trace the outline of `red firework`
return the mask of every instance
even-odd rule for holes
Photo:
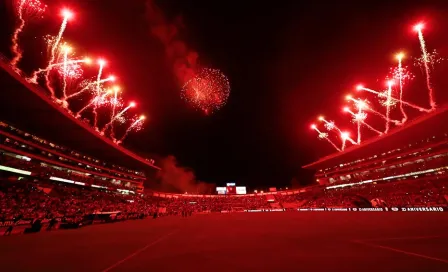
[[[22,52],[18,44],[19,40],[19,36],[25,26],[27,20],[31,20],[38,17],[41,17],[45,10],[48,7],[37,0],[16,0],[15,3],[19,20],[19,24],[14,31],[12,39],[13,44],[12,45],[12,51],[14,56],[11,62],[11,66],[15,67],[22,57]]]
[[[212,113],[223,107],[226,103],[230,93],[230,85],[228,79],[223,73],[216,69],[203,68],[190,80],[185,84],[182,90],[181,96],[195,107],[203,111],[207,114]]]

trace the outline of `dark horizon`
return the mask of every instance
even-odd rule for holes
[[[411,29],[413,24],[423,20],[428,26],[427,42],[430,49],[437,49],[442,57],[448,54],[447,40],[442,34],[448,23],[447,4],[442,1],[382,1],[333,3],[327,4],[281,1],[270,6],[264,6],[251,1],[242,3],[235,1],[155,1],[169,22],[178,22],[184,43],[189,49],[198,53],[200,65],[220,69],[229,79],[231,87],[229,100],[223,108],[212,115],[204,115],[180,98],[179,82],[174,74],[171,61],[167,58],[164,44],[151,33],[144,0],[130,2],[125,4],[121,1],[54,1],[45,1],[54,13],[47,13],[43,20],[34,22],[24,33],[24,41],[32,41],[42,35],[56,32],[60,21],[55,15],[61,6],[72,8],[77,17],[68,27],[64,37],[76,47],[81,55],[102,56],[110,62],[109,72],[117,75],[126,92],[124,97],[138,101],[140,110],[149,117],[144,130],[130,134],[124,146],[143,154],[174,155],[180,165],[193,169],[198,180],[222,185],[231,182],[250,187],[288,187],[292,178],[297,178],[302,185],[312,184],[312,171],[301,170],[302,166],[332,152],[332,147],[319,139],[308,127],[322,113],[355,132],[349,120],[340,110],[344,95],[352,91],[355,84],[360,82],[379,87],[393,64],[393,54],[403,49],[411,56],[419,56],[419,43]],[[0,9],[2,15],[1,52],[9,57],[10,38],[15,17],[3,4]],[[37,68],[42,59],[40,52],[31,45],[26,45],[23,66]],[[409,99],[423,105],[427,104],[426,93],[413,92]],[[442,92],[436,90],[437,101],[446,102],[447,95]],[[422,77],[417,68],[412,68],[417,77]],[[410,59],[407,66],[413,66]]]

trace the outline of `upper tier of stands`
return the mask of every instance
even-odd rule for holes
[[[0,122],[0,166],[2,171],[21,171],[29,172],[30,175],[62,180],[69,182],[75,182],[95,186],[109,187],[129,191],[142,191],[145,179],[145,174],[141,171],[133,170],[113,164],[107,163],[67,148],[48,141],[26,132],[22,131],[3,122]]]

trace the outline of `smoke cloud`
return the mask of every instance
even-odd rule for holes
[[[157,178],[160,183],[162,190],[167,190],[169,191],[173,189],[178,192],[182,193],[187,192],[193,194],[209,194],[213,192],[215,185],[203,182],[197,181],[194,172],[190,169],[179,165],[176,158],[173,156],[169,156],[157,161],[162,170],[157,173]]]
[[[178,17],[171,22],[167,20],[166,16],[164,14],[156,4],[154,0],[148,0],[146,3],[146,15],[149,23],[151,34],[159,39],[165,47],[166,56],[172,65],[173,71],[180,85],[184,85],[188,80],[194,77],[197,65],[198,53],[188,48],[185,42],[180,38],[180,29],[183,27],[182,18]]]

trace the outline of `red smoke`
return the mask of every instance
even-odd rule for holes
[[[165,190],[173,188],[182,193],[187,192],[191,194],[209,194],[213,192],[215,185],[197,181],[194,172],[190,169],[183,167],[179,166],[177,161],[174,156],[168,156],[158,161],[162,169],[157,173],[157,177],[160,182],[162,186],[161,190]]]
[[[183,85],[195,75],[196,66],[197,66],[198,53],[189,49],[185,43],[181,40],[179,32],[183,25],[181,17],[176,18],[173,22],[169,22],[163,13],[152,0],[148,0],[146,6],[146,13],[149,23],[151,34],[158,38],[164,44],[167,57],[172,64],[174,73],[180,84]]]

